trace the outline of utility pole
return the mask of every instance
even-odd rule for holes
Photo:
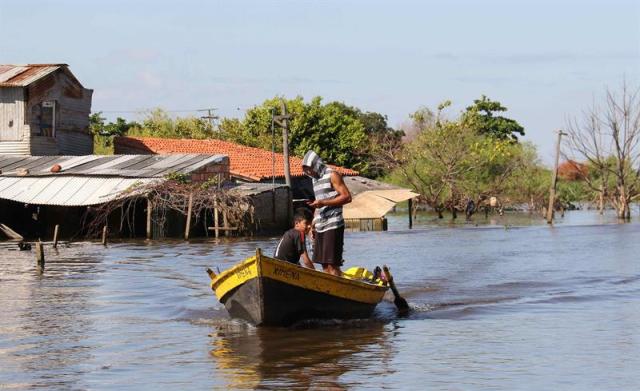
[[[214,120],[218,119],[219,117],[214,115],[214,111],[218,109],[214,108],[208,108],[206,109],[198,110],[196,111],[203,112],[207,112],[207,115],[204,115],[199,118],[203,119],[208,120],[213,130],[214,122]]]
[[[289,160],[289,155],[288,132],[289,132],[288,125],[288,121],[291,117],[287,114],[285,101],[283,99],[281,102],[282,115],[275,116],[274,120],[278,125],[282,127],[283,131],[283,145],[284,167],[284,173],[286,184],[291,189],[290,167]]]
[[[555,198],[557,178],[559,160],[561,141],[562,136],[567,134],[562,132],[562,130],[558,130],[558,136],[556,146],[556,153],[555,160],[554,169],[552,173],[552,179],[550,189],[550,193],[546,219],[548,224],[553,224],[554,208]]]
[[[281,104],[282,115],[276,116],[273,117],[273,122],[277,123],[283,129],[282,133],[283,137],[283,146],[284,174],[287,187],[287,220],[291,220],[292,208],[292,190],[290,173],[289,150],[288,133],[289,135],[288,120],[292,117],[287,114],[286,104],[283,98]]]

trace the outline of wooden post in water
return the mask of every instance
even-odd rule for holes
[[[38,272],[40,273],[44,272],[45,266],[45,257],[43,248],[43,244],[39,238],[36,244],[36,259]]]
[[[54,228],[53,244],[53,248],[57,248],[58,236],[59,230],[59,226],[57,223]]]
[[[152,202],[148,197],[147,199],[147,206],[146,227],[146,236],[147,240],[152,238],[151,223],[152,211],[153,206]]]
[[[546,218],[548,224],[552,224],[553,220],[554,212],[555,194],[556,190],[557,176],[559,160],[561,141],[561,136],[566,134],[561,131],[562,130],[558,130],[558,136],[556,146],[556,153],[555,160],[554,169],[552,173],[552,179],[550,189],[549,201],[548,205]]]
[[[108,230],[107,225],[104,225],[103,227],[102,236],[102,240],[101,242],[103,246],[106,246],[107,244],[107,234]]]
[[[408,201],[408,205],[409,221],[409,229],[412,229],[413,225],[413,199],[410,198]]]
[[[223,219],[224,235],[228,237],[229,235],[230,237],[230,232],[229,228],[227,212],[225,211],[222,212]]]
[[[184,238],[187,240],[189,239],[190,226],[191,222],[192,207],[193,201],[193,194],[192,191],[189,195],[188,207],[187,214],[185,232]]]
[[[214,211],[213,209],[214,217],[214,228],[215,238],[219,238],[219,222],[218,209],[217,205],[218,205],[217,199],[214,199]]]

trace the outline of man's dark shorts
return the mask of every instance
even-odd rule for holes
[[[339,228],[323,232],[315,232],[314,249],[314,257],[313,262],[321,264],[329,264],[335,266],[342,266],[343,261],[342,256],[343,256],[344,234],[344,226]]]

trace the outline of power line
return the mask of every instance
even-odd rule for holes
[[[135,114],[149,112],[159,108],[157,106],[152,108],[143,108],[135,110],[128,109],[126,110],[97,110],[93,112],[122,114],[127,113]],[[192,109],[164,109],[160,107],[162,111],[170,113],[185,113],[202,112],[217,111],[218,108]],[[242,107],[238,106],[233,108],[233,110],[238,111],[246,111],[255,106],[246,107]],[[212,115],[209,112],[208,115]]]
[[[143,113],[143,112],[155,110],[157,108],[147,108],[149,109],[131,110],[99,110],[96,112],[109,113]],[[162,109],[162,111],[174,113],[185,112],[196,112],[205,111],[208,109],[201,109],[179,110],[168,110]]]

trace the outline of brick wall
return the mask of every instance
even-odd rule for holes
[[[192,182],[204,182],[212,178],[221,177],[219,178],[223,181],[229,180],[230,176],[229,169],[229,159],[226,157],[222,163],[212,163],[195,171],[190,174]]]

